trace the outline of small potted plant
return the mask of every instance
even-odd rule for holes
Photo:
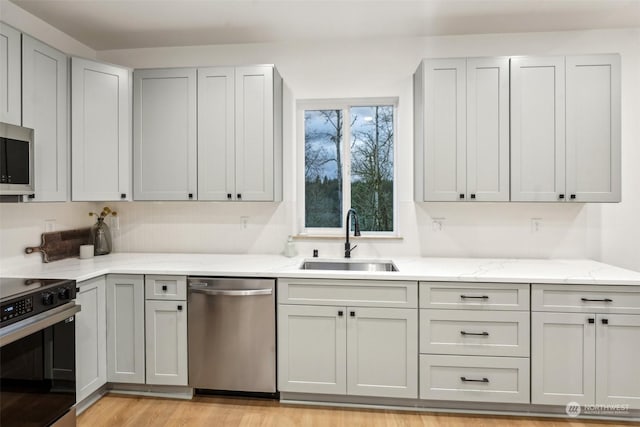
[[[108,207],[104,207],[101,213],[90,212],[89,216],[97,216],[97,222],[92,226],[91,233],[94,246],[94,255],[105,255],[110,253],[112,249],[112,242],[110,230],[104,220],[108,215],[117,216],[117,212],[113,211]]]

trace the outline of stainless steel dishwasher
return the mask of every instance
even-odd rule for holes
[[[188,288],[189,386],[198,389],[258,393],[276,393],[276,357],[275,304],[275,279],[188,277]]]

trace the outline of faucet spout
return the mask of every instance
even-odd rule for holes
[[[361,236],[360,230],[359,223],[356,211],[352,208],[350,208],[347,213],[345,227],[346,231],[345,244],[345,258],[351,258],[351,253],[357,246],[357,245],[352,248],[349,241],[349,232],[351,225],[351,216],[353,216],[354,222],[354,236]]]

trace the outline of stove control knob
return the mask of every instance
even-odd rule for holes
[[[61,300],[66,300],[70,299],[70,290],[67,288],[62,288],[58,289],[58,299]]]
[[[54,294],[49,292],[46,292],[42,294],[42,304],[46,306],[47,305],[52,305],[54,302]]]

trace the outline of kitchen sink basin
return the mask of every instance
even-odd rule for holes
[[[308,260],[303,263],[300,269],[305,270],[319,270],[342,271],[367,271],[372,272],[381,271],[394,272],[398,271],[397,267],[390,261],[364,261],[360,260],[356,261],[344,260],[332,260],[328,261],[314,260]]]

